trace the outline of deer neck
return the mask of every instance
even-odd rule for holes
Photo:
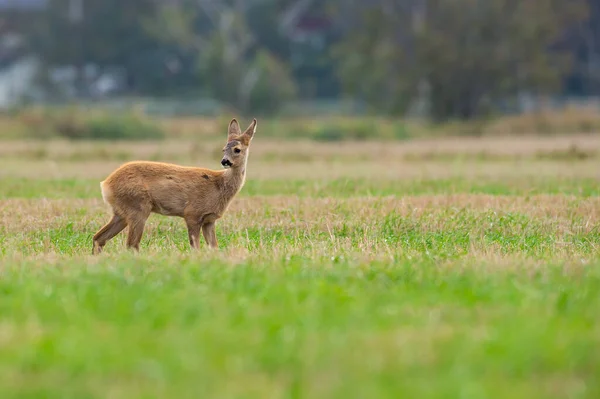
[[[224,184],[223,186],[224,196],[229,199],[236,195],[243,186],[245,182],[246,168],[246,162],[242,165],[238,166],[227,169],[224,175]]]

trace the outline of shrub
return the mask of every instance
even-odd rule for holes
[[[506,116],[495,119],[485,126],[484,135],[518,134],[543,134],[580,133],[588,133],[600,130],[600,116],[595,108],[578,107],[565,107],[567,108],[554,110],[552,109],[510,116]]]
[[[266,115],[273,114],[280,110],[287,102],[295,98],[297,94],[297,88],[291,74],[290,70],[279,60],[267,52],[261,51],[256,56],[253,65],[257,69],[258,77],[256,83],[249,93],[248,99],[249,103],[244,107],[246,112],[254,112]]]
[[[410,135],[408,127],[404,122],[397,122],[393,124],[393,133],[394,139],[399,140],[406,140],[410,138]]]
[[[87,122],[84,131],[86,135],[82,138],[93,139],[132,140],[141,140],[160,139],[164,138],[164,132],[156,125],[137,117],[130,115],[123,115],[115,117],[111,117],[93,118]]]
[[[341,141],[348,138],[344,136],[344,132],[337,126],[330,124],[324,124],[318,128],[312,136],[313,139],[319,141]]]
[[[362,119],[345,119],[326,121],[320,124],[311,136],[311,138],[321,141],[363,141],[375,139],[383,140],[396,139],[398,134],[398,130],[395,130],[396,126],[385,121],[380,121],[367,118]],[[402,138],[408,138],[408,133],[406,130],[402,132]]]
[[[36,138],[61,137],[73,140],[83,139],[92,140],[139,140],[162,139],[165,135],[163,130],[156,124],[130,113],[109,114],[104,112],[84,112],[75,110],[45,111],[34,111],[22,113],[18,119],[27,126],[27,135]]]

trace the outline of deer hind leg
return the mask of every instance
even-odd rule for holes
[[[215,222],[211,222],[205,223],[202,226],[202,231],[205,239],[210,248],[218,248],[218,244],[216,236],[215,226]]]
[[[125,219],[118,215],[114,214],[111,220],[96,233],[93,238],[93,254],[100,254],[107,241],[111,239],[121,232],[127,225]]]
[[[145,225],[150,213],[139,213],[131,216],[127,218],[127,223],[129,227],[127,241],[127,248],[135,250],[133,251],[139,252],[139,246],[143,233]]]

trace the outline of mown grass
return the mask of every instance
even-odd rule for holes
[[[469,193],[476,194],[521,195],[552,194],[577,195],[582,197],[597,196],[600,192],[600,186],[596,179],[588,178],[575,179],[571,178],[552,179],[548,178],[521,178],[505,181],[498,179],[490,179],[483,181],[470,178],[429,178],[409,180],[401,180],[354,178],[340,178],[336,179],[283,179],[249,180],[239,196],[274,195],[295,195],[301,197],[314,197],[321,198],[331,196],[333,192],[336,197],[375,196],[422,195]],[[43,198],[56,199],[68,197],[75,198],[100,198],[99,179],[38,179],[0,178],[0,198]]]
[[[577,199],[559,196],[532,197],[529,201],[505,197],[494,207],[486,196],[463,195],[443,202],[440,197],[430,196],[378,199],[301,199],[290,197],[242,199],[232,206],[229,216],[219,223],[218,238],[225,249],[245,252],[245,256],[262,253],[281,254],[311,253],[315,257],[357,256],[370,258],[411,257],[440,260],[457,259],[476,252],[483,255],[488,251],[499,256],[511,254],[538,259],[565,259],[569,256],[589,259],[597,254],[596,244],[600,238],[600,230],[597,225],[599,202],[594,199]],[[63,255],[81,255],[89,253],[91,237],[107,220],[108,214],[98,201],[69,201],[40,203],[36,200],[5,201],[6,209],[0,211],[0,220],[4,224],[2,246],[25,256],[48,253]],[[189,252],[185,224],[179,219],[154,215],[149,221],[143,245],[153,253],[168,249]],[[109,245],[108,252],[122,252],[122,243]],[[533,213],[529,208],[535,203],[537,208]]]
[[[334,156],[360,154],[359,148],[341,148],[304,143],[301,152],[311,155],[302,174],[297,159],[281,159],[275,166],[260,165],[261,149],[255,151],[249,165],[257,169],[216,229],[221,249],[191,251],[183,221],[154,215],[149,219],[139,255],[126,252],[122,234],[109,243],[101,257],[91,256],[91,237],[110,216],[100,198],[98,184],[107,167],[81,158],[61,165],[59,178],[30,159],[14,159],[0,175],[0,398],[451,398],[594,398],[600,396],[600,322],[600,205],[596,158],[575,158],[567,165],[561,159],[495,164],[483,157],[447,176],[443,168],[454,168],[453,159],[422,159],[407,166],[431,170],[430,176],[380,172],[400,164],[388,161],[404,150],[399,148],[380,158],[370,155],[362,158],[363,176],[351,165],[341,170]],[[52,151],[76,152],[75,148],[49,145],[48,159],[61,161]],[[119,145],[129,153],[155,150],[145,143],[145,147]],[[546,142],[539,146],[562,152],[561,146]],[[314,157],[319,159],[327,168],[315,168]],[[118,164],[121,156],[108,153]]]

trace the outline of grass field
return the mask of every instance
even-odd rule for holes
[[[139,255],[126,252],[122,235],[109,243],[101,257],[91,257],[91,237],[109,216],[100,196],[99,181],[126,159],[155,159],[217,168],[222,142],[194,142],[138,143],[0,142],[0,398],[511,398],[600,398],[600,135],[560,137],[345,143],[279,142],[261,137],[258,131],[250,158],[247,184],[217,227],[220,250],[191,252],[183,220],[154,215],[149,219]]]

